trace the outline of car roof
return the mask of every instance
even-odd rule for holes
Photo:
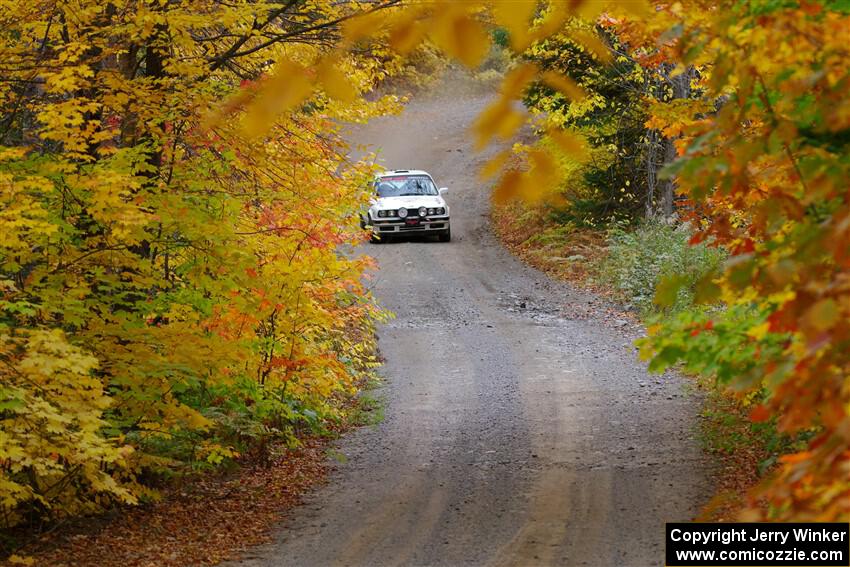
[[[418,175],[425,175],[431,177],[429,173],[423,170],[412,170],[400,169],[398,170],[390,170],[382,172],[377,175],[378,178],[397,175],[401,174]]]

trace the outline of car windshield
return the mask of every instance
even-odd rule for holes
[[[437,195],[439,194],[432,180],[426,175],[394,175],[379,178],[376,182],[376,189],[379,197],[417,196],[420,195]]]

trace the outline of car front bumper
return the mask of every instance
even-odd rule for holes
[[[401,234],[431,232],[440,232],[448,230],[450,226],[450,222],[449,217],[435,217],[407,219],[376,219],[372,221],[372,231],[376,234]]]

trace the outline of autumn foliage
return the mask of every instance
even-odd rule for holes
[[[683,61],[706,69],[701,84],[716,103],[716,112],[695,114],[680,127],[687,137],[680,143],[682,158],[672,167],[682,191],[696,202],[693,223],[702,229],[695,238],[723,246],[732,254],[724,269],[706,278],[697,288],[704,303],[727,303],[728,310],[708,311],[695,320],[679,319],[658,330],[645,346],[661,367],[680,360],[716,371],[730,387],[742,392],[761,391],[762,403],[753,407],[751,417],[755,421],[775,420],[781,433],[812,437],[806,450],[784,456],[777,470],[753,496],[754,503],[763,499],[768,506],[749,515],[776,519],[847,520],[850,515],[850,347],[850,194],[848,190],[848,133],[850,129],[850,61],[846,39],[850,16],[830,3],[805,2],[792,6],[729,3],[717,9],[685,10],[671,14],[682,30],[674,48]],[[703,339],[683,348],[682,335],[688,332]],[[659,298],[663,303],[676,288],[675,280]]]
[[[340,398],[351,393],[372,361],[371,324],[380,315],[363,284],[370,260],[344,254],[345,248],[363,241],[356,213],[365,199],[369,165],[347,163],[347,149],[337,132],[340,121],[359,120],[393,106],[392,98],[368,103],[358,96],[393,66],[370,55],[324,58],[343,21],[361,11],[382,8],[266,3],[49,1],[0,3],[0,287],[0,525],[9,526],[30,518],[95,511],[115,501],[133,503],[152,496],[151,480],[181,471],[211,466],[340,414]],[[285,114],[262,115],[257,85],[278,82],[282,72],[305,75],[295,105]],[[275,75],[269,63],[285,55],[289,63]],[[245,97],[253,99],[254,113],[243,112]],[[322,78],[316,86],[308,74]]]
[[[527,119],[513,102],[541,85],[562,98],[559,112],[592,116],[592,105],[604,102],[596,90],[614,36],[634,82],[660,76],[688,91],[688,97],[664,96],[664,89],[649,89],[640,109],[628,115],[660,135],[673,162],[664,181],[690,199],[688,213],[701,241],[726,248],[730,261],[698,284],[697,297],[711,307],[664,323],[643,346],[656,369],[682,361],[760,399],[752,418],[776,421],[783,432],[814,434],[807,450],[789,456],[754,498],[767,500],[769,518],[848,519],[850,510],[850,265],[848,16],[830,2],[627,3],[506,1],[480,2],[252,2],[0,1],[0,362],[0,509],[8,526],[35,514],[93,511],[112,501],[135,502],[150,495],[150,478],[199,463],[216,464],[263,439],[338,415],[337,396],[352,390],[371,359],[370,324],[379,315],[363,284],[370,263],[345,251],[362,240],[357,213],[367,198],[368,165],[350,164],[337,125],[388,111],[394,100],[361,96],[427,42],[472,68],[487,54],[493,25],[507,29],[510,47],[518,56],[563,41],[595,61],[585,80],[576,81],[565,68],[526,58],[509,71],[493,104],[480,115],[473,131],[479,147],[513,136]],[[591,159],[585,133],[564,129],[564,120],[537,124],[549,143],[523,148],[524,170],[503,170],[507,151],[485,167],[483,176],[496,179],[495,199],[545,200],[566,180],[561,158]],[[678,291],[675,278],[658,291],[661,304]]]

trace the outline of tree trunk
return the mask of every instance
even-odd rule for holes
[[[674,178],[670,177],[662,181],[660,196],[661,198],[661,214],[666,220],[673,216],[674,211],[675,189],[676,183]],[[676,151],[673,138],[665,138],[663,142],[663,165],[665,166],[673,162],[676,157]]]
[[[667,80],[672,88],[672,100],[689,98],[691,94],[691,81],[695,73],[694,67],[689,66],[685,71],[674,77],[668,77]],[[665,219],[671,219],[675,212],[675,199],[676,181],[674,177],[669,177],[662,182],[660,190],[661,208],[661,213]],[[671,163],[676,159],[677,155],[675,144],[676,138],[665,138],[663,142],[663,163],[662,167]]]
[[[645,218],[652,218],[656,215],[655,196],[657,185],[657,176],[659,165],[656,159],[658,140],[658,132],[654,129],[647,132],[646,164],[647,184],[647,191],[645,205]]]

